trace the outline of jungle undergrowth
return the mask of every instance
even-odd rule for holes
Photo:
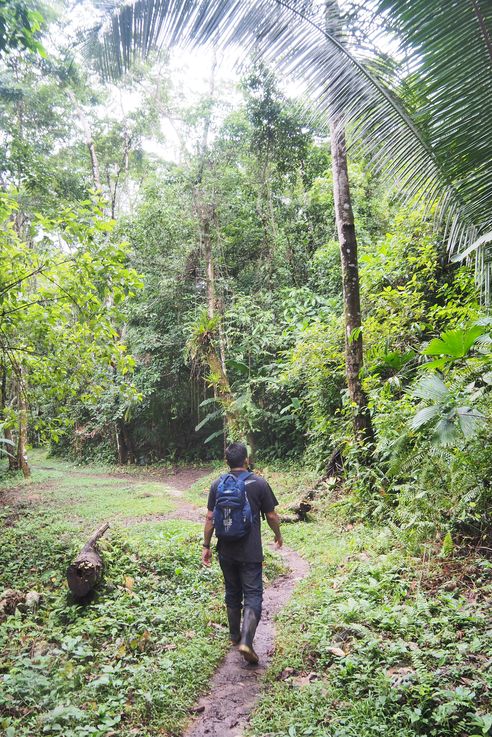
[[[44,599],[36,611],[18,612],[0,625],[0,725],[8,737],[42,734],[69,737],[179,735],[197,694],[203,690],[227,647],[221,578],[216,562],[210,571],[199,567],[200,524],[183,521],[140,519],[130,527],[121,524],[117,506],[118,493],[126,505],[126,480],[90,478],[91,468],[68,483],[69,466],[55,464],[28,486],[31,502],[1,509],[5,526],[0,551],[1,586],[40,590]],[[487,707],[492,683],[491,667],[492,635],[489,612],[492,590],[490,561],[480,557],[461,559],[459,549],[443,557],[441,548],[428,544],[423,555],[406,546],[390,527],[366,525],[347,518],[347,508],[326,489],[316,498],[309,522],[283,526],[285,542],[310,560],[312,570],[278,618],[276,652],[267,676],[265,692],[252,717],[250,732],[255,737],[370,737],[381,734],[391,737],[482,737],[491,734],[492,719]],[[114,514],[112,534],[100,543],[107,566],[103,583],[89,606],[76,605],[65,592],[64,567],[85,540],[92,520],[80,512],[83,505],[96,505],[100,499],[101,516]],[[262,469],[286,511],[314,481],[313,473],[276,469]],[[216,469],[194,485],[186,497],[204,509],[209,481],[220,471]],[[135,504],[173,505],[160,486],[154,496],[134,497]],[[282,571],[279,563],[268,552],[265,573],[269,580]]]
[[[439,546],[428,544],[420,555],[405,548],[390,528],[354,524],[340,516],[339,506],[321,498],[310,522],[289,527],[284,537],[311,562],[311,576],[299,586],[297,594],[277,618],[277,650],[268,674],[268,687],[253,716],[249,733],[255,737],[368,737],[383,734],[387,737],[480,737],[492,734],[490,695],[492,688],[492,633],[490,614],[492,594],[492,563],[482,556],[461,558],[459,549],[446,557]]]

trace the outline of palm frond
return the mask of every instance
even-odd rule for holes
[[[418,429],[432,420],[436,418],[439,413],[440,409],[439,405],[430,405],[432,406],[425,407],[418,411],[411,419],[408,426],[412,429]]]
[[[380,170],[398,191],[438,203],[438,211],[445,226],[450,251],[460,253],[492,227],[492,4],[485,0],[443,2],[439,0],[377,0],[378,23],[388,25],[400,38],[404,77],[416,76],[419,106],[406,108],[372,62],[352,48],[341,30],[336,2],[326,3],[326,16],[311,11],[311,3],[301,0],[137,0],[115,10],[86,37],[86,51],[96,57],[103,75],[113,79],[130,67],[134,59],[160,47],[213,44],[220,48],[236,48],[238,62],[259,55],[280,74],[302,80],[316,119],[327,127],[330,116],[336,116],[349,128],[353,141],[362,142],[373,167]],[[476,267],[487,289],[491,278],[487,249],[481,246],[475,252]]]
[[[450,397],[450,393],[448,388],[437,374],[430,374],[422,377],[416,382],[411,391],[412,395],[417,398],[438,403],[447,401]]]

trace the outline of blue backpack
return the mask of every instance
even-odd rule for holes
[[[213,521],[216,535],[220,540],[235,541],[245,537],[250,531],[253,521],[253,515],[245,488],[245,481],[252,473],[245,471],[236,476],[230,472],[221,476],[216,494],[215,506],[213,512]]]

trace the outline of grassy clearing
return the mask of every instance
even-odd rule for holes
[[[205,689],[214,670],[228,646],[221,576],[216,560],[210,570],[200,567],[201,525],[191,522],[158,519],[173,509],[177,501],[166,486],[149,474],[149,479],[106,476],[114,469],[102,467],[78,467],[34,453],[33,482],[16,481],[18,487],[6,497],[11,503],[1,508],[0,587],[40,591],[44,597],[38,611],[19,611],[0,624],[0,733],[10,737],[29,737],[42,734],[77,737],[178,735],[199,693]],[[66,591],[65,568],[94,527],[102,520],[111,520],[111,533],[100,542],[106,566],[104,580],[90,606],[75,605]],[[268,552],[264,577],[271,580],[282,570],[277,558]]]
[[[0,588],[40,591],[44,597],[38,611],[18,612],[0,624],[0,732],[8,737],[25,737],[38,734],[74,736],[177,734],[188,717],[188,712],[228,646],[221,595],[221,577],[217,565],[206,571],[199,564],[201,526],[190,522],[141,520],[137,518],[172,511],[175,502],[162,483],[98,477],[105,468],[79,469],[42,456],[35,460],[45,468],[35,468],[32,483],[20,482],[13,503],[2,508],[2,539],[0,547]],[[101,542],[106,568],[104,581],[90,606],[75,605],[66,591],[65,568],[92,530],[103,518],[112,521],[112,533]],[[136,518],[131,526],[126,522],[129,516]]]
[[[287,512],[290,505],[299,500],[305,490],[311,487],[318,477],[315,472],[304,469],[294,468],[290,471],[275,465],[259,465],[254,471],[261,475],[267,480],[278,499],[279,503],[278,511],[282,513]],[[186,497],[190,502],[203,509],[206,507],[210,485],[219,475],[225,472],[226,468],[223,463],[217,463],[208,475],[193,484],[187,492]]]
[[[491,734],[490,693],[492,689],[490,606],[492,596],[491,563],[485,559],[444,560],[437,557],[423,566],[422,559],[410,556],[389,530],[346,524],[336,519],[333,505],[320,503],[314,522],[289,526],[285,538],[312,563],[312,572],[278,619],[278,645],[267,679],[269,688],[254,713],[249,734],[276,737],[413,737],[420,735],[440,737],[467,737]]]

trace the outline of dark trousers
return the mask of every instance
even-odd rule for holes
[[[219,562],[223,573],[225,585],[225,602],[227,607],[234,608],[249,607],[253,609],[259,622],[261,616],[263,592],[262,563],[243,563],[224,560],[219,555]]]

